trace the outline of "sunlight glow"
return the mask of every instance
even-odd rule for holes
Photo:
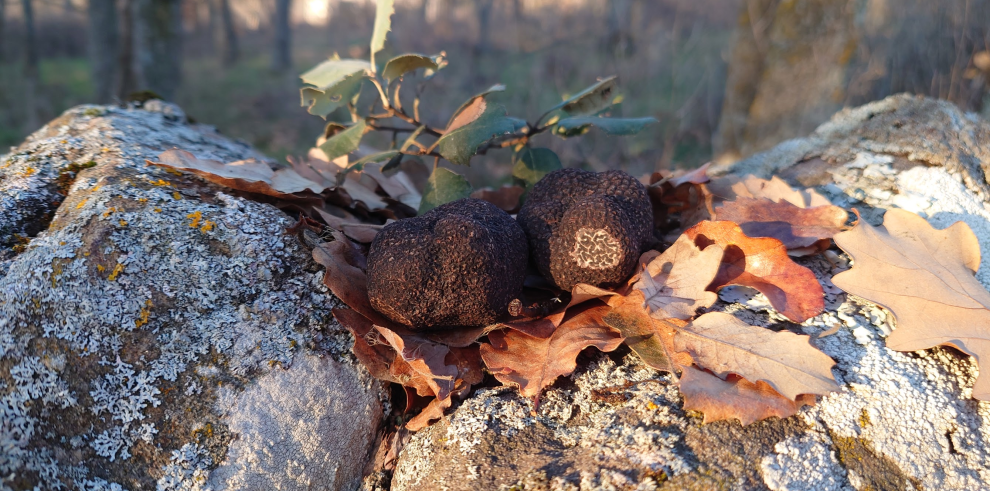
[[[304,18],[305,22],[314,25],[321,25],[326,23],[330,14],[329,9],[329,2],[326,0],[306,0]]]

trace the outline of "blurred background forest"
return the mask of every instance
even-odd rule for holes
[[[623,101],[619,116],[654,116],[661,122],[632,138],[609,138],[593,130],[586,138],[563,140],[547,134],[537,136],[537,144],[555,149],[566,166],[582,165],[597,170],[619,166],[637,175],[662,168],[694,167],[709,160],[730,160],[769,148],[783,140],[808,133],[837,110],[905,91],[947,99],[970,111],[990,115],[990,0],[398,0],[386,52],[446,53],[450,64],[426,86],[421,107],[424,119],[440,126],[462,101],[497,82],[508,86],[500,99],[513,116],[532,119],[565,97],[608,75],[618,75]],[[25,136],[72,105],[93,102],[119,102],[135,91],[150,90],[178,103],[193,118],[252,144],[275,159],[307,153],[325,123],[299,106],[299,74],[333,54],[366,59],[374,12],[372,0],[0,0],[0,149],[19,143]],[[473,181],[505,178],[509,156],[496,152],[477,159],[468,175]]]

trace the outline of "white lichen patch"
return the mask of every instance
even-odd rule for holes
[[[764,457],[760,464],[765,484],[773,491],[853,491],[846,478],[846,471],[842,468],[830,446],[831,441],[822,435],[811,432],[799,437],[791,437],[775,445],[774,454]]]

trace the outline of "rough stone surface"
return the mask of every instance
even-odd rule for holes
[[[382,229],[371,245],[368,257],[368,295],[372,306],[393,320],[417,329],[425,329],[488,325],[507,315],[509,303],[521,295],[528,258],[526,235],[512,217],[491,203],[473,198],[464,198],[438,207],[421,216],[393,222]]]
[[[632,272],[641,253],[652,240],[652,209],[644,186],[626,173],[615,170],[597,173],[575,169],[562,169],[550,173],[535,185],[517,217],[528,238],[533,262],[542,275],[562,289],[569,290],[576,284],[611,285],[625,280]]]
[[[171,174],[143,163],[174,146],[203,157],[227,161],[259,156],[247,146],[222,137],[209,127],[188,124],[177,107],[157,102],[144,109],[88,106],[71,109],[0,160],[0,361],[0,489],[170,490],[177,489],[356,489],[387,400],[381,388],[349,355],[350,337],[332,321],[329,309],[338,304],[321,284],[321,269],[311,261],[309,251],[285,231],[293,220],[273,207],[248,200],[193,177]],[[95,166],[64,173],[72,164],[90,162]]]
[[[789,418],[767,420],[743,427],[737,421],[702,424],[699,415],[682,411],[682,398],[670,378],[643,365],[632,355],[619,352],[582,361],[577,372],[548,389],[534,417],[532,403],[509,389],[481,389],[442,422],[416,434],[401,455],[393,480],[393,490],[434,489],[610,489],[935,490],[987,490],[990,476],[990,404],[969,399],[978,368],[974,360],[951,349],[936,348],[910,354],[888,350],[882,341],[895,328],[892,316],[874,304],[843,294],[828,278],[850,266],[846,256],[832,252],[798,261],[816,272],[826,291],[826,311],[798,326],[771,311],[767,299],[757,292],[740,288],[724,289],[712,310],[729,311],[754,324],[816,336],[838,327],[838,331],[812,341],[837,362],[833,372],[842,389]],[[987,204],[985,169],[990,163],[990,124],[942,102],[906,96],[898,96],[842,112],[808,138],[790,141],[724,171],[779,175],[817,187],[841,206],[861,208],[867,221],[879,222],[885,209],[899,207],[920,213],[939,228],[964,219],[979,237],[985,263],[990,257],[990,209]],[[982,264],[978,279],[990,288],[987,264]]]

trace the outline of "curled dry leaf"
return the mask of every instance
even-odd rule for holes
[[[951,346],[976,358],[982,368],[973,388],[973,398],[990,401],[990,377],[983,362],[990,359],[990,294],[974,276],[980,264],[980,243],[965,222],[958,222],[943,230],[936,230],[923,218],[904,210],[890,209],[885,213],[883,226],[874,227],[860,220],[854,228],[835,237],[836,244],[854,259],[853,268],[835,276],[832,281],[836,286],[849,293],[865,298],[890,310],[897,319],[897,329],[885,340],[888,348],[900,351],[917,351],[941,345]]]
[[[261,194],[287,200],[298,199],[307,199],[324,191],[327,187],[303,177],[290,167],[274,171],[266,163],[253,160],[239,161],[225,164],[215,160],[199,159],[189,152],[177,148],[163,152],[159,157],[159,162],[145,161],[149,164],[173,169],[194,174],[211,182],[242,191]]]
[[[481,356],[486,366],[501,383],[516,385],[523,396],[536,398],[537,404],[541,390],[559,377],[571,374],[576,369],[576,358],[583,349],[593,346],[604,352],[612,351],[623,342],[619,332],[605,325],[602,319],[612,308],[600,303],[590,303],[579,308],[561,323],[549,338],[537,338],[515,330],[494,331],[489,334],[489,343],[481,344]]]
[[[765,328],[749,325],[730,314],[719,312],[705,313],[676,332],[673,345],[676,351],[689,353],[697,365],[711,371],[723,379],[730,373],[738,375],[752,382],[766,382],[779,393],[792,400],[803,394],[815,394],[822,395],[839,389],[830,370],[835,363],[830,357],[810,344],[810,337],[796,334],[786,331],[775,332]]]
[[[715,209],[717,220],[733,221],[739,224],[745,234],[751,237],[770,237],[780,240],[789,251],[813,247],[817,252],[829,248],[831,238],[844,229],[849,215],[844,209],[831,205],[802,208],[784,200],[776,202],[766,198],[744,198],[740,197]]]
[[[632,286],[643,294],[646,306],[656,319],[673,318],[684,320],[692,318],[698,309],[711,306],[717,299],[717,294],[706,290],[719,271],[723,256],[723,250],[717,244],[700,249],[689,236],[682,235],[673,245],[647,264],[638,281]]]
[[[747,236],[736,223],[727,221],[704,221],[686,231],[686,235],[701,249],[715,244],[725,250],[718,274],[708,288],[715,290],[727,285],[738,285],[752,287],[763,293],[778,312],[795,322],[802,322],[821,313],[824,308],[824,292],[813,272],[795,263],[788,257],[786,249],[781,241],[771,238],[752,238]]]
[[[784,418],[794,415],[803,405],[815,405],[815,395],[800,395],[795,401],[782,396],[766,383],[762,382],[753,383],[732,375],[725,380],[693,366],[689,366],[683,369],[679,382],[681,392],[684,397],[684,409],[698,411],[704,414],[704,423],[737,418],[745,425],[774,416]]]

